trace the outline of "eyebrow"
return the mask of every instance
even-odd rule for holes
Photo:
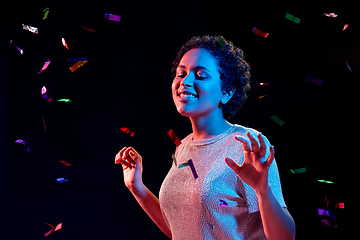
[[[203,66],[197,66],[194,68],[192,69],[199,70],[204,70],[210,72],[212,72],[210,70]],[[176,68],[178,69],[181,68],[186,69],[185,65],[180,65]]]

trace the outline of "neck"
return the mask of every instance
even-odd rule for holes
[[[190,116],[191,125],[192,123],[193,136],[193,140],[198,140],[210,138],[222,133],[223,132],[230,128],[232,125],[223,118],[222,114],[221,112],[221,117],[217,116],[218,117],[206,116],[195,118],[191,118]]]

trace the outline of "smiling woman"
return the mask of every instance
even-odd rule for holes
[[[142,157],[133,147],[125,147],[115,156],[115,163],[122,164],[125,183],[143,209],[165,234],[173,239],[294,239],[295,233],[295,224],[287,209],[282,193],[279,175],[275,159],[274,148],[262,134],[253,129],[230,123],[226,120],[231,118],[246,100],[250,84],[249,64],[245,61],[241,50],[222,37],[203,36],[192,38],[180,49],[173,66],[174,79],[172,85],[172,94],[174,103],[179,113],[190,119],[193,132],[183,139],[176,149],[175,156],[177,164],[173,164],[161,187],[158,199],[142,182]]]

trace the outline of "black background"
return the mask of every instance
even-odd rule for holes
[[[176,53],[182,44],[193,35],[220,34],[242,48],[252,68],[252,89],[250,98],[232,122],[257,129],[265,135],[275,147],[285,201],[297,225],[297,239],[339,239],[355,232],[354,213],[356,207],[355,176],[358,164],[355,104],[360,71],[359,20],[355,4],[350,5],[343,1],[337,5],[292,1],[285,4],[264,3],[260,1],[242,3],[238,1],[95,1],[21,1],[1,2],[1,79],[0,83],[1,107],[1,176],[0,225],[1,239],[42,239],[50,227],[45,224],[64,224],[62,229],[51,234],[47,239],[167,239],[141,209],[123,183],[121,166],[114,164],[114,156],[123,146],[133,146],[142,154],[144,164],[143,181],[156,195],[172,163],[171,155],[176,149],[167,132],[171,127],[181,140],[191,132],[190,121],[178,114],[173,104],[170,89],[172,81],[170,70]],[[326,208],[325,197],[330,201],[328,208],[336,213],[337,228],[324,228],[316,209]],[[88,63],[71,73],[67,58],[87,57]],[[121,22],[105,20],[104,13],[122,15]],[[21,23],[38,27],[39,35],[23,30]],[[322,79],[322,86],[304,81],[307,75]],[[52,100],[50,104],[42,98],[41,89],[45,85]],[[302,20],[299,25],[285,18],[286,11]],[[253,27],[270,34],[266,39],[252,32]],[[19,138],[27,142],[32,152],[27,152],[23,145],[14,143]],[[48,58],[52,62],[42,74],[36,74]],[[136,133],[133,138],[119,130],[124,126]],[[290,169],[306,167],[307,173],[292,174]],[[286,123],[281,127],[270,118],[274,114]],[[336,19],[322,16],[326,11],[340,14]],[[9,44],[10,40],[25,51],[23,55]],[[47,20],[42,20],[46,6],[50,8]],[[334,209],[335,203],[344,203],[345,209]],[[61,176],[69,180],[62,184],[55,180]],[[72,103],[56,102],[61,98],[71,99]],[[59,159],[72,163],[70,167],[60,164]],[[334,181],[334,184],[320,183],[319,179]],[[81,26],[95,29],[96,33],[83,30]],[[65,37],[69,50],[60,43]],[[260,82],[271,82],[270,86],[260,86]],[[349,24],[348,30],[342,31],[345,24]],[[345,61],[350,65],[352,72],[347,68]],[[45,132],[43,117],[47,127]]]

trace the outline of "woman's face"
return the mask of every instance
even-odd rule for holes
[[[221,101],[225,99],[226,92],[221,90],[221,82],[219,70],[215,58],[205,49],[197,48],[189,51],[183,56],[177,68],[175,77],[172,86],[172,93],[174,102],[178,112],[184,116],[195,118],[215,115],[220,113],[222,117]]]

